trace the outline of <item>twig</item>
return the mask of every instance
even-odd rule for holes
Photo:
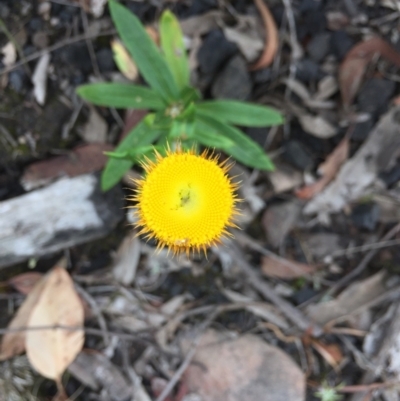
[[[332,296],[345,286],[346,284],[359,275],[365,270],[369,263],[378,252],[379,248],[373,249],[368,253],[365,256],[358,265],[358,266],[341,279],[332,287],[327,291],[324,295]],[[400,230],[400,222],[388,232],[382,239],[382,241],[388,241],[397,234]]]
[[[203,333],[215,318],[224,308],[217,308],[201,325],[199,329],[196,337],[191,344],[189,352],[186,355],[183,361],[166,386],[161,393],[157,398],[156,401],[164,401],[165,399],[173,389],[180,379],[192,360],[195,354]]]
[[[13,70],[31,61],[35,60],[39,58],[46,53],[50,53],[63,47],[69,45],[79,42],[83,40],[92,39],[101,36],[108,36],[113,35],[117,32],[115,29],[111,29],[100,33],[84,34],[75,36],[61,41],[45,49],[43,49],[30,55],[25,57],[25,59],[18,62],[9,67],[3,68],[0,72],[0,76]]]
[[[103,334],[103,340],[104,344],[108,346],[110,343],[110,337],[108,331],[107,325],[105,319],[100,310],[94,298],[82,288],[82,287],[75,283],[75,288],[77,291],[88,303],[91,306],[92,310],[96,317],[101,330],[102,330]]]
[[[261,278],[259,274],[254,269],[246,260],[239,249],[231,246],[229,248],[231,254],[232,260],[234,260],[240,268],[251,285],[267,299],[277,306],[289,320],[297,326],[301,331],[308,331],[315,336],[319,336],[324,332],[320,326],[313,322],[298,309],[288,302],[279,296],[271,285]]]

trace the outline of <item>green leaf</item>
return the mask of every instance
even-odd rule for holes
[[[152,144],[160,136],[161,131],[152,127],[151,124],[154,119],[154,114],[149,114],[132,130],[128,134],[115,149],[114,153],[118,153],[123,154],[124,152],[128,153],[134,149]],[[107,191],[117,184],[129,168],[135,163],[131,160],[127,160],[112,158],[109,159],[105,168],[103,171],[101,179],[101,184],[103,191]]]
[[[200,121],[196,121],[195,126],[195,130],[192,137],[195,141],[197,141],[206,147],[223,149],[227,149],[234,146],[234,142],[228,138],[224,136],[220,135],[216,132],[209,129],[204,123]]]
[[[120,108],[153,109],[157,110],[164,109],[166,106],[158,94],[154,91],[152,89],[141,86],[127,84],[109,83],[98,83],[79,86],[77,89],[77,94],[86,100],[96,105]]]
[[[174,120],[171,127],[170,131],[168,135],[168,138],[174,140],[178,139],[183,141],[187,139],[192,138],[194,132],[195,126],[194,122],[190,120]]]
[[[179,89],[182,90],[190,85],[190,73],[188,61],[184,44],[182,31],[179,23],[177,19],[171,11],[167,10],[162,13],[160,24],[160,33],[161,47],[164,53],[166,60],[175,79],[175,81]]]
[[[261,147],[256,143],[254,142],[240,130],[214,118],[206,116],[197,115],[196,119],[198,122],[198,129],[211,134],[219,135],[232,141],[233,144],[229,146],[221,146],[220,148],[240,162],[248,166],[262,170],[273,170],[274,166],[272,162]]]
[[[170,102],[179,98],[179,91],[169,67],[159,50],[149,36],[138,18],[125,7],[113,0],[109,0],[109,6],[112,18],[119,34],[124,44],[132,56],[140,71],[144,78],[154,90],[162,96],[165,101]]]
[[[230,100],[215,100],[211,101],[200,102],[196,105],[198,113],[212,117],[229,124],[258,127],[278,125],[283,123],[282,115],[277,111],[269,107],[265,106]]]

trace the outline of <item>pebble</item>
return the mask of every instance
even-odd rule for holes
[[[361,142],[365,140],[366,139],[373,128],[374,124],[371,118],[370,119],[355,124],[351,137],[352,140]]]
[[[9,84],[12,89],[18,93],[19,93],[23,92],[27,83],[27,76],[25,70],[22,68],[12,70],[9,74]]]
[[[319,65],[309,58],[304,58],[296,64],[296,78],[303,82],[308,83],[313,81],[317,81],[322,78],[324,74]]]
[[[96,57],[100,72],[105,73],[115,71],[116,67],[111,49],[107,48],[102,48],[102,49],[96,52]]]
[[[43,49],[47,47],[49,43],[49,39],[47,34],[43,31],[38,31],[34,33],[32,37],[32,43],[39,49]]]
[[[380,207],[375,203],[365,203],[359,204],[354,207],[352,211],[351,217],[353,222],[356,227],[370,231],[374,231],[379,219],[380,211]]]
[[[283,158],[289,163],[295,167],[301,170],[309,170],[313,168],[314,164],[314,159],[308,150],[301,142],[294,140],[289,140],[284,147],[285,150],[283,154]]]
[[[197,55],[200,71],[204,74],[214,75],[228,59],[238,52],[237,46],[233,43],[228,41],[221,30],[217,29],[211,31],[205,38],[199,50]]]
[[[390,80],[379,78],[372,78],[364,83],[359,92],[357,98],[359,110],[363,112],[370,113],[373,119],[378,118],[380,114],[384,112],[387,109],[390,98],[393,96],[396,86],[395,82]]]
[[[383,180],[387,187],[389,187],[397,183],[400,179],[400,162],[398,161],[397,163],[390,171],[381,173],[379,176],[380,179]]]
[[[307,46],[307,51],[312,61],[319,63],[329,54],[330,49],[331,33],[329,32],[320,32],[314,36],[310,41]]]
[[[252,89],[252,83],[246,63],[242,56],[238,55],[230,59],[223,69],[218,75],[212,85],[211,92],[214,98],[219,99],[224,99],[245,100],[250,96]]]
[[[340,62],[344,58],[350,49],[354,46],[355,42],[347,33],[347,32],[343,30],[339,30],[333,32],[331,36],[331,40],[330,44],[332,52],[338,59]]]

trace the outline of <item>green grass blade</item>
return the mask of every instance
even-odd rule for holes
[[[96,105],[120,108],[150,109],[159,110],[164,109],[166,106],[162,99],[156,92],[151,89],[146,87],[128,84],[112,83],[98,83],[79,86],[76,93],[84,99]]]
[[[145,30],[139,19],[125,7],[113,0],[109,0],[109,7],[113,21],[124,44],[136,63],[140,72],[152,88],[158,93],[168,102],[177,100],[179,96],[179,91],[172,74],[166,61],[155,44],[151,39]]]
[[[189,86],[190,77],[190,73],[188,61],[184,44],[182,31],[179,23],[177,19],[171,11],[167,10],[162,13],[160,24],[160,33],[161,47],[164,53],[167,62],[174,77],[180,91]]]
[[[279,125],[283,123],[283,117],[279,112],[269,107],[265,106],[230,100],[215,100],[211,101],[199,102],[196,106],[198,113],[216,118],[227,123],[237,125],[253,127],[259,127]]]

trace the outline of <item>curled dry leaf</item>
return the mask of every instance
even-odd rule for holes
[[[327,184],[334,179],[342,164],[347,160],[349,152],[349,138],[347,135],[337,146],[331,154],[327,158],[324,163],[319,166],[318,171],[323,175],[320,179],[314,183],[303,187],[296,191],[297,198],[306,199],[310,199],[320,192],[325,188]]]
[[[260,12],[265,28],[265,40],[264,49],[260,57],[257,62],[250,67],[250,70],[258,70],[268,66],[272,63],[278,49],[279,39],[277,27],[273,17],[263,0],[254,0],[257,7]]]
[[[45,276],[39,281],[38,281],[25,300],[8,326],[9,330],[14,330],[27,327],[29,318],[34,307],[37,303],[47,280],[49,276]],[[25,352],[25,347],[26,331],[10,331],[3,336],[0,351],[0,360],[4,360]]]
[[[36,285],[43,277],[43,273],[33,272],[29,272],[27,273],[23,273],[16,276],[8,280],[8,284],[22,294],[27,295],[34,289]]]
[[[352,104],[357,93],[361,85],[364,74],[368,65],[375,57],[380,56],[388,60],[398,66],[400,66],[400,54],[388,43],[383,39],[378,37],[374,37],[370,39],[359,43],[350,50],[340,66],[339,71],[339,84],[342,97],[343,106],[346,111]]]
[[[28,327],[53,326],[63,326],[74,327],[75,331],[62,328],[35,330],[28,330],[26,334],[26,350],[29,361],[40,374],[59,383],[63,372],[75,358],[82,348],[84,341],[83,323],[84,319],[84,312],[82,304],[75,290],[71,278],[63,267],[55,267],[48,276],[38,300],[31,313],[28,322]]]
[[[311,339],[311,343],[314,348],[326,361],[330,365],[335,369],[337,368],[342,361],[344,357],[342,352],[340,348],[337,344],[327,344],[317,339]]]
[[[261,269],[263,274],[267,276],[272,277],[284,279],[294,279],[300,277],[306,276],[316,271],[316,267],[315,266],[285,259],[275,255],[271,255],[267,256],[263,256],[262,260]]]

